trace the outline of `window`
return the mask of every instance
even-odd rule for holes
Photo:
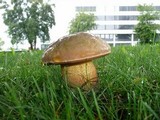
[[[118,16],[118,20],[137,20],[137,17],[139,16]]]
[[[76,12],[95,12],[96,11],[96,7],[94,6],[77,6],[76,8]]]
[[[96,20],[99,21],[111,21],[116,20],[114,21],[119,20],[137,20],[137,17],[139,17],[135,15],[131,16],[127,15],[129,16],[107,16],[103,15],[105,16],[96,16]]]
[[[118,29],[121,30],[127,30],[135,28],[134,27],[134,25],[118,25]]]
[[[97,30],[132,30],[134,27],[134,25],[98,25],[94,28]]]
[[[155,9],[158,11],[160,11],[160,6],[155,6]]]
[[[131,34],[117,34],[116,37],[116,41],[131,41]]]
[[[111,34],[97,34],[95,35],[103,39],[104,40],[109,41],[113,41],[113,36],[115,35]]]
[[[119,6],[119,11],[137,11],[137,6]],[[153,6],[156,10],[160,11],[160,6]]]
[[[106,25],[98,25],[94,28],[97,30],[105,30],[106,29]]]
[[[119,11],[137,11],[137,7],[135,6],[120,6],[119,9]]]
[[[41,50],[45,50],[50,44],[41,44]]]
[[[105,16],[96,16],[96,20],[99,21],[105,21],[105,19],[106,21]]]

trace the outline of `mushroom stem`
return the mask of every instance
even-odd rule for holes
[[[87,61],[89,62],[85,62],[76,64],[63,65],[61,66],[62,70],[62,74],[64,78],[71,87],[82,87],[82,89],[86,90],[90,89],[94,86],[95,86],[98,80],[97,79],[97,74],[96,69],[93,63],[91,62],[93,61]]]

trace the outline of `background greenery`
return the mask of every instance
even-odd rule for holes
[[[76,14],[75,18],[72,19],[70,23],[69,32],[71,34],[79,32],[86,32],[95,28],[93,27],[96,27],[96,23],[95,22],[96,18],[93,13],[92,15],[90,12],[90,14],[82,12],[80,12]]]
[[[4,42],[0,37],[0,49],[1,51],[1,46],[5,45],[4,44]]]
[[[140,41],[141,44],[145,44],[148,43],[153,44],[158,41],[160,36],[159,35],[157,32],[157,30],[160,30],[160,25],[155,22],[155,21],[160,19],[160,11],[158,11],[151,5],[144,4],[142,5],[138,5],[137,9],[140,13],[140,16],[139,14],[137,21],[138,19],[138,23],[135,27],[134,30],[136,34],[135,35]]]
[[[160,73],[159,75],[160,67],[160,45],[151,45],[153,46],[148,45],[131,47],[132,46],[121,46],[112,48],[112,54],[102,58],[94,60],[95,65],[98,71],[99,83],[96,88],[90,91],[83,91],[79,88],[73,89],[67,86],[61,76],[59,65],[47,66],[43,66],[41,63],[41,58],[43,51],[22,52],[0,53],[0,119],[3,120],[74,120],[123,120],[125,119],[130,120],[160,120]]]
[[[3,0],[1,1],[0,2],[0,10],[3,9],[6,11],[3,13],[3,17],[5,25],[9,28],[8,29],[7,31],[11,38],[11,42],[12,44],[16,44],[21,42],[25,40],[27,40],[30,46],[30,49],[36,49],[37,38],[38,38],[43,42],[50,40],[49,30],[55,25],[55,18],[53,9],[54,5],[51,5],[47,3],[44,3],[43,0],[26,0],[28,1],[20,0],[11,0],[7,1]],[[3,4],[1,4],[2,1]]]

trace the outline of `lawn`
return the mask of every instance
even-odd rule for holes
[[[41,58],[43,51],[23,52],[0,53],[0,120],[160,120],[160,49],[160,45],[149,45],[130,47],[132,46],[120,46],[112,48],[112,52],[110,55],[94,60],[95,65],[98,71],[99,81],[97,87],[89,91],[84,91],[78,88],[72,89],[66,84],[61,75],[60,65],[56,65],[44,66],[41,62]]]

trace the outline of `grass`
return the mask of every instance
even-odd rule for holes
[[[73,89],[67,86],[62,77],[59,65],[51,66],[43,66],[41,63],[41,56],[44,51],[39,51],[15,53],[0,53],[0,120],[125,120],[160,120],[160,73],[159,75],[160,67],[160,45],[146,45],[144,46],[137,46],[133,47],[129,46],[121,46],[112,48],[112,54],[102,58],[94,60],[95,65],[98,71],[99,81],[97,88],[87,92],[80,89],[79,88]]]

